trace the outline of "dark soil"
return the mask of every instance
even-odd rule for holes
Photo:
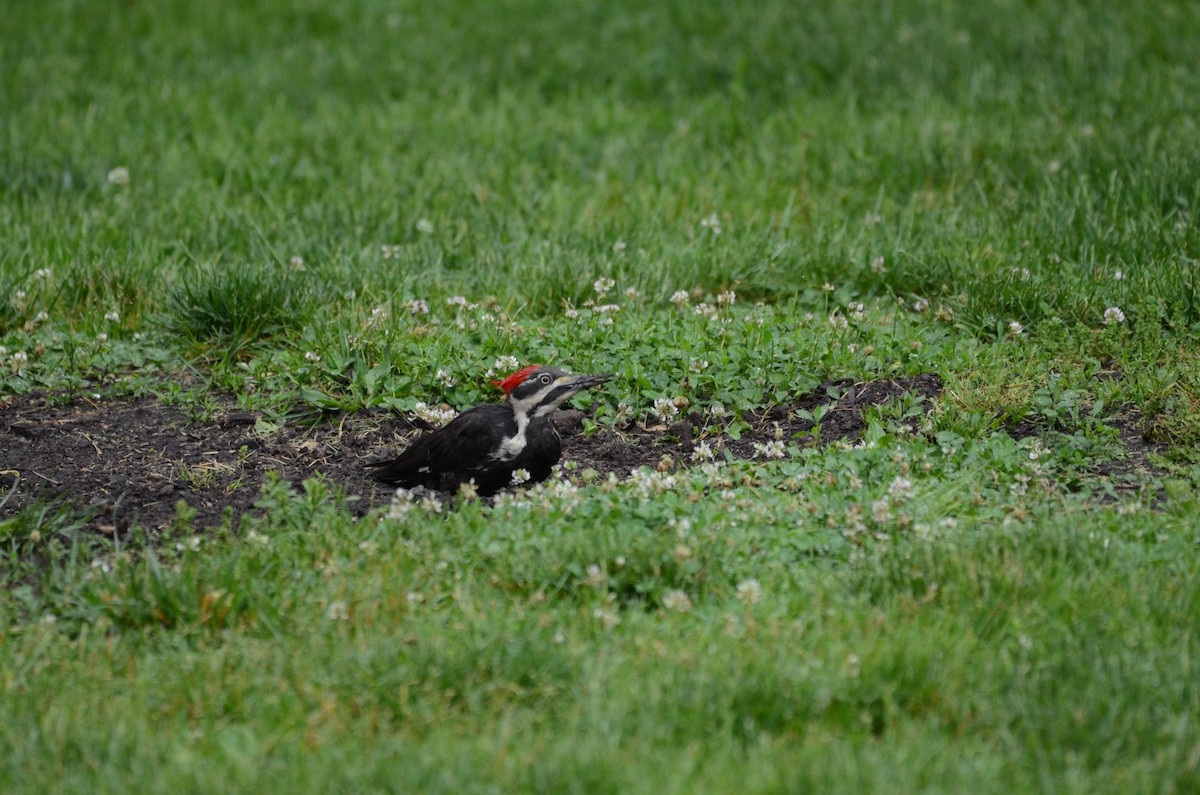
[[[916,397],[923,412],[931,411],[933,399],[941,395],[942,379],[933,373],[918,376],[858,383],[845,379],[827,382],[792,405],[780,405],[757,415],[750,414],[742,418],[752,426],[736,440],[712,427],[706,429],[702,416],[695,414],[669,425],[618,433],[604,432],[592,436],[568,438],[569,431],[560,423],[564,444],[564,456],[604,473],[614,471],[623,477],[639,466],[656,467],[666,455],[685,465],[702,434],[706,436],[715,453],[726,450],[738,458],[753,458],[755,445],[778,439],[815,444],[815,439],[805,438],[815,425],[802,414],[824,405],[831,405],[820,420],[820,443],[856,439],[866,427],[863,409],[885,404],[911,394]],[[916,418],[909,421],[915,429]],[[830,394],[841,395],[836,400]],[[576,428],[580,419],[574,418]]]
[[[1109,485],[1111,489],[1110,499],[1140,491],[1149,480],[1163,476],[1166,472],[1150,460],[1152,455],[1163,455],[1168,449],[1168,445],[1149,440],[1145,430],[1150,423],[1136,406],[1124,406],[1104,419],[1104,423],[1116,432],[1119,445],[1124,452],[1123,456],[1099,462],[1094,467],[1091,474]],[[1005,425],[1005,430],[1013,439],[1020,440],[1045,434],[1047,429],[1027,420]],[[1069,433],[1070,428],[1056,427],[1049,430]]]
[[[99,533],[122,533],[135,524],[152,531],[170,524],[182,499],[195,512],[196,527],[213,526],[251,511],[270,472],[295,485],[317,475],[348,493],[350,509],[360,515],[389,501],[393,490],[372,480],[362,465],[392,453],[422,428],[399,415],[377,410],[323,416],[314,421],[292,421],[276,427],[257,414],[238,410],[230,399],[204,419],[153,398],[92,400],[81,397],[64,405],[61,396],[27,394],[0,405],[0,518],[8,517],[37,499],[64,500],[77,508],[95,512],[90,526]],[[866,428],[862,410],[912,395],[919,410],[928,411],[941,391],[941,379],[932,373],[914,377],[858,383],[845,380],[825,384],[796,403],[742,418],[751,425],[736,441],[695,414],[669,425],[581,435],[582,413],[563,411],[555,418],[564,440],[564,458],[605,475],[612,471],[623,477],[639,466],[657,467],[666,455],[685,466],[696,443],[705,437],[717,453],[725,449],[737,458],[752,458],[754,446],[777,438],[804,440],[813,423],[797,413],[832,404],[820,423],[820,443],[855,438]]]

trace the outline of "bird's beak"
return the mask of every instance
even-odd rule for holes
[[[564,379],[564,383],[571,386],[575,392],[603,384],[611,380],[616,376],[609,374],[598,374],[594,375],[568,376]]]

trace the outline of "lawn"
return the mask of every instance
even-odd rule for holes
[[[0,790],[4,792],[944,792],[1200,792],[1200,115],[1200,6],[1190,2],[1135,3],[896,0],[423,3],[394,0],[106,3],[9,3],[0,36]],[[501,395],[489,382],[530,361],[616,376],[572,401],[562,469],[545,484],[486,499],[392,494],[361,469],[448,413]]]

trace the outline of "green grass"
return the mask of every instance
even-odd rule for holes
[[[939,372],[947,388],[934,414],[908,432],[900,405],[871,412],[864,446],[810,449],[791,439],[783,461],[726,462],[612,483],[572,471],[576,486],[451,510],[405,503],[355,522],[333,482],[264,488],[264,515],[231,529],[195,527],[186,506],[154,543],[82,534],[83,518],[45,503],[0,520],[0,789],[7,791],[671,791],[1186,792],[1200,789],[1198,543],[1200,161],[1196,141],[1200,9],[1193,4],[868,2],[445,3],[317,2],[83,4],[58,0],[7,9],[0,57],[0,394],[155,394],[204,414],[219,391],[279,419],[298,407],[412,410],[418,401],[465,406],[491,395],[487,372],[502,355],[618,374],[602,393],[576,399],[606,429],[647,422],[658,397],[731,418],[807,394],[825,380]],[[1154,472],[1120,485],[1096,470],[1125,454],[1111,417],[1136,407],[1150,439],[1168,444]],[[1017,443],[1003,429],[1018,422],[1036,434]]]

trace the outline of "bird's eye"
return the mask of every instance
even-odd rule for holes
[[[550,375],[545,373],[541,375],[539,380],[544,384],[549,384],[552,380]]]

